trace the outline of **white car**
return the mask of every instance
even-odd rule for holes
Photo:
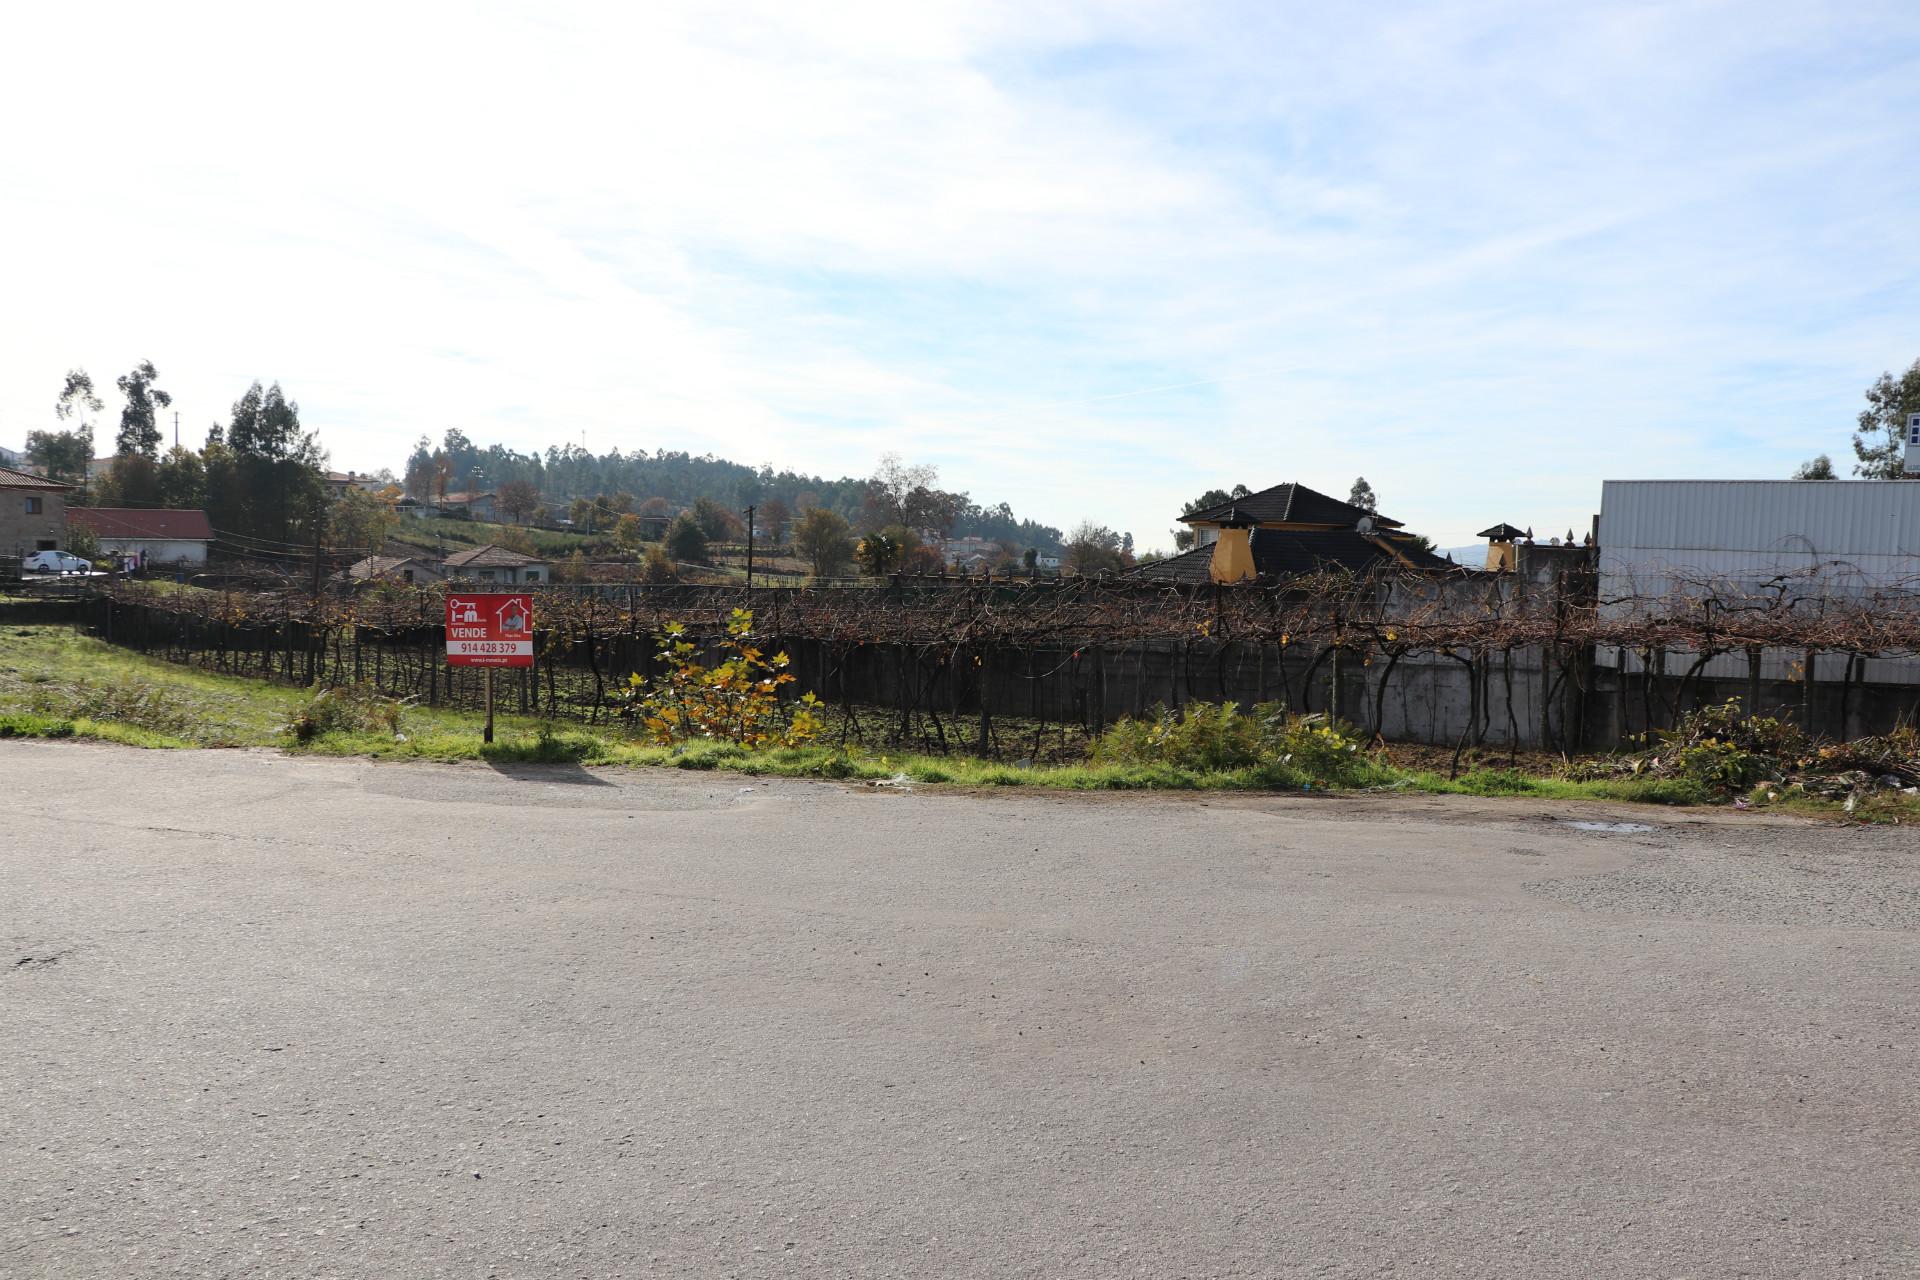
[[[22,563],[22,569],[26,571],[62,574],[89,574],[93,568],[92,563],[75,555],[60,551],[40,551],[26,557]]]

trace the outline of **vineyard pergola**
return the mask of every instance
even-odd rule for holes
[[[1823,593],[1808,575],[1785,575],[1756,587],[1683,580],[1656,596],[1596,599],[1590,573],[1568,572],[1545,584],[1503,574],[1327,573],[1233,586],[1156,584],[1123,579],[999,582],[899,578],[885,586],[748,589],[742,586],[552,586],[537,595],[537,669],[510,692],[525,710],[598,719],[608,714],[630,673],[650,674],[655,634],[678,621],[695,640],[720,637],[734,609],[751,609],[763,641],[794,653],[797,692],[811,691],[849,712],[886,715],[895,739],[988,751],[1016,748],[996,739],[996,715],[1101,728],[1114,713],[1198,700],[1280,701],[1299,711],[1326,711],[1380,733],[1389,689],[1409,665],[1457,665],[1471,692],[1470,735],[1570,749],[1581,745],[1577,701],[1592,693],[1596,651],[1619,658],[1615,696],[1628,699],[1627,655],[1640,672],[1637,709],[1645,726],[1669,723],[1697,694],[1713,659],[1744,654],[1756,705],[1763,653],[1795,656],[1810,718],[1815,655],[1844,655],[1849,686],[1868,660],[1920,656],[1920,583],[1889,584],[1845,596]],[[107,638],[216,670],[309,684],[370,683],[397,695],[437,704],[470,701],[469,680],[440,661],[444,586],[378,586],[356,592],[159,591],[133,581],[110,584],[93,604],[95,628]],[[1538,725],[1522,725],[1513,683],[1517,664],[1543,681]],[[1504,730],[1494,709],[1504,684]]]

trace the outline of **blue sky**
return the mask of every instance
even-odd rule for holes
[[[45,425],[64,369],[82,364],[103,381],[151,357],[196,441],[253,378],[280,379],[342,467],[396,466],[413,437],[457,425],[481,442],[689,449],[833,474],[864,474],[886,450],[938,465],[946,483],[1062,526],[1090,517],[1160,545],[1182,500],[1210,486],[1295,480],[1338,493],[1364,473],[1391,515],[1451,546],[1496,520],[1584,531],[1606,476],[1781,476],[1816,451],[1842,458],[1865,384],[1920,352],[1920,8],[1911,4],[1683,3],[1654,4],[462,5],[215,6],[63,5],[12,17],[0,60],[0,224],[11,250],[0,333],[0,443]]]

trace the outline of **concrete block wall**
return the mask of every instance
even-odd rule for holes
[[[883,644],[831,651],[815,641],[780,641],[793,655],[798,688],[824,698],[898,710],[904,698],[944,715],[978,716],[983,695],[991,715],[1080,723],[1092,729],[1125,717],[1190,703],[1231,701],[1249,708],[1263,701],[1286,702],[1296,710],[1327,712],[1334,704],[1334,662],[1258,645],[1149,643],[1129,646],[989,652],[977,666],[970,652],[949,658]],[[1347,654],[1339,665],[1339,707],[1343,719],[1371,730],[1378,701],[1382,732],[1391,740],[1451,746],[1463,737],[1498,745],[1559,747],[1580,713],[1572,681],[1561,681],[1550,720],[1541,714],[1554,673],[1543,671],[1538,649],[1515,650],[1510,681],[1498,654],[1482,666],[1478,699],[1474,673],[1465,663],[1424,654],[1395,663],[1383,697],[1378,697],[1386,660],[1367,665]]]

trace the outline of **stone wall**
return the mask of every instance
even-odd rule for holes
[[[0,555],[23,556],[42,549],[64,548],[66,541],[66,499],[64,490],[53,488],[19,488],[0,485]],[[28,508],[36,499],[41,509],[32,513]]]

